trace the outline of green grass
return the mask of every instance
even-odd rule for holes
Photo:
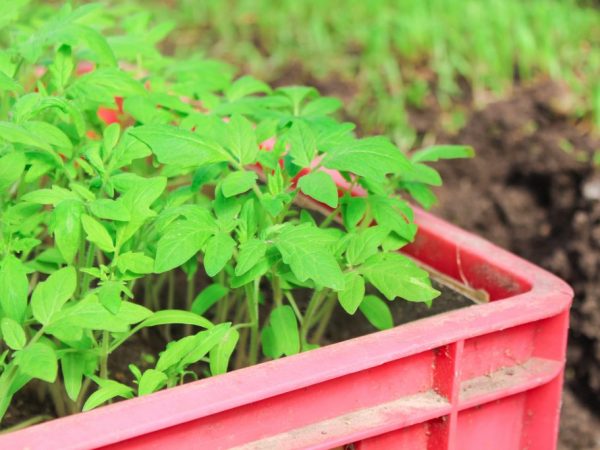
[[[223,58],[268,81],[276,80],[293,62],[300,62],[306,71],[318,79],[339,79],[356,87],[356,94],[347,104],[348,111],[369,130],[388,131],[401,141],[410,141],[412,134],[407,119],[406,106],[421,106],[430,93],[443,110],[450,112],[461,94],[458,81],[464,78],[473,89],[476,106],[491,96],[501,96],[510,89],[516,76],[525,82],[543,76],[566,81],[580,100],[577,115],[589,115],[600,127],[600,11],[571,0],[374,0],[367,2],[346,1],[250,0],[200,2],[193,0],[179,0],[166,14],[178,24],[172,41],[181,55],[200,48],[211,56]]]

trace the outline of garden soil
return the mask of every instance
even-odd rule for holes
[[[564,86],[546,82],[531,87],[518,88],[509,99],[490,104],[471,114],[465,127],[453,136],[438,131],[438,142],[469,144],[476,149],[477,157],[468,161],[449,161],[437,164],[445,183],[438,193],[440,201],[433,211],[450,221],[475,232],[562,277],[574,287],[575,295],[571,316],[566,384],[561,431],[561,444],[564,449],[600,449],[600,296],[600,172],[590,161],[590,156],[600,149],[600,139],[592,133],[586,121],[575,122],[572,118],[572,96]],[[439,129],[435,121],[428,123],[421,120],[415,123],[422,132]]]

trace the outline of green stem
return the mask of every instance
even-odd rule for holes
[[[335,297],[335,293],[332,292],[327,298],[325,303],[319,316],[320,316],[317,328],[311,337],[313,342],[320,344],[320,340],[321,341],[337,305],[337,302]]]
[[[290,304],[298,320],[301,325],[303,324],[304,319],[296,302],[291,292],[287,291],[286,290],[285,295],[285,296]]]
[[[186,301],[186,307],[187,311],[191,311],[192,303],[194,299],[195,289],[195,278],[192,274],[192,276],[188,276],[187,282]],[[189,323],[184,326],[184,335],[186,336],[191,335],[192,327]]]
[[[257,363],[258,357],[259,335],[259,326],[258,303],[258,289],[260,278],[254,281],[254,286],[247,284],[245,288],[246,292],[250,322],[252,325],[250,331],[250,344],[248,360],[249,365],[253,365]]]
[[[341,204],[339,204],[323,221],[319,226],[319,228],[324,228],[330,225],[333,220],[338,216],[341,209]]]
[[[100,377],[104,379],[108,379],[108,357],[110,353],[109,344],[109,335],[107,331],[103,331],[101,340],[101,350],[100,373]]]
[[[307,342],[307,338],[309,330],[310,330],[313,317],[316,312],[327,294],[327,289],[322,290],[314,292],[309,302],[306,312],[304,316],[304,320],[301,327],[301,344],[304,349]]]

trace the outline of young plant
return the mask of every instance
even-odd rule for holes
[[[41,23],[38,17],[13,24],[15,30],[43,24],[29,34],[10,33],[7,49],[0,52],[0,254],[0,418],[7,411],[14,395],[35,379],[37,389],[52,400],[57,416],[93,408],[115,398],[147,394],[204,375],[215,375],[268,358],[290,355],[319,346],[337,304],[350,315],[360,311],[377,330],[394,325],[386,302],[398,299],[430,303],[439,293],[431,286],[427,272],[396,251],[415,238],[416,228],[406,192],[427,207],[434,198],[428,186],[440,184],[439,174],[423,163],[445,157],[465,157],[473,152],[467,147],[434,147],[406,156],[384,137],[356,138],[351,125],[331,118],[341,103],[305,86],[274,89],[250,77],[234,79],[230,67],[199,58],[171,61],[156,52],[152,38],[136,52],[111,45],[101,33],[86,24],[108,20],[105,11],[96,4],[72,10],[68,5]],[[131,384],[111,378],[110,357],[140,331],[141,338],[167,343],[154,368],[140,368],[131,360]],[[131,34],[118,37],[125,44]]]

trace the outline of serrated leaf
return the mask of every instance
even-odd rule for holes
[[[66,267],[51,274],[46,281],[38,283],[32,295],[31,302],[31,306],[34,318],[39,322],[45,325],[51,322],[53,317],[74,294],[77,286],[77,278],[75,269],[72,267]]]
[[[251,123],[244,117],[236,114],[232,116],[228,126],[228,148],[238,163],[242,165],[250,164],[256,162],[259,150],[254,129]]]
[[[224,196],[228,198],[249,191],[254,185],[258,177],[256,172],[240,171],[238,172],[234,172],[228,175],[223,181],[221,187]]]
[[[26,345],[27,339],[24,331],[20,324],[13,319],[8,317],[4,317],[0,322],[0,328],[2,332],[2,337],[4,341],[8,347],[14,350],[20,350]]]
[[[272,311],[269,319],[269,323],[272,328],[274,337],[277,342],[276,346],[280,349],[282,353],[289,356],[298,353],[300,350],[300,339],[296,317],[292,308],[287,305],[283,305],[276,308]]]
[[[371,180],[378,182],[382,181],[386,174],[397,173],[410,170],[410,163],[402,153],[390,142],[386,139],[381,137],[372,137],[358,140],[350,144],[346,144],[333,148],[328,152],[323,160],[323,165],[328,168],[353,173]]]
[[[388,229],[380,226],[372,226],[353,235],[351,235],[346,252],[347,260],[349,264],[354,266],[362,263],[370,257],[375,255],[389,233]]]
[[[148,145],[157,158],[159,162],[166,164],[171,164],[183,167],[198,167],[222,161],[227,161],[227,155],[220,146],[216,143],[195,133],[168,125],[146,125],[132,129],[129,133],[143,142]]]
[[[288,224],[283,228],[276,240],[276,245],[282,255],[283,261],[290,266],[293,273],[300,281],[313,280],[317,285],[339,290],[343,289],[344,283],[343,275],[339,265],[333,253],[332,248],[336,241],[331,235],[309,223],[305,223],[297,226]]]
[[[301,120],[296,120],[293,124],[289,132],[289,137],[290,147],[289,152],[295,164],[301,167],[310,167],[311,164],[316,155],[317,147],[316,137],[310,126]]]
[[[345,285],[344,289],[338,292],[338,298],[341,305],[347,313],[353,315],[356,311],[364,298],[365,290],[365,283],[363,277],[359,274],[355,272],[350,272],[345,274]]]
[[[193,220],[189,219],[176,221],[169,227],[160,239],[158,243],[154,269],[156,273],[162,273],[180,266],[197,254],[204,245],[211,235],[215,234],[216,228],[215,220],[207,214],[205,214]]]
[[[243,76],[231,84],[231,85],[226,91],[226,96],[229,101],[234,101],[252,94],[261,93],[271,93],[271,88],[267,84],[250,76]]]
[[[373,295],[366,295],[359,307],[361,312],[373,326],[379,330],[383,330],[393,328],[393,318],[390,310],[388,306],[384,301]]]
[[[322,171],[314,171],[300,178],[297,185],[304,194],[332,208],[336,208],[338,204],[338,190],[336,185],[330,175]]]
[[[413,221],[414,215],[412,208],[406,201],[398,198],[379,195],[370,195],[367,200],[371,208],[372,214],[378,224],[395,232],[401,237],[407,241],[412,241],[416,235],[417,227]]]
[[[398,296],[408,301],[421,302],[429,302],[438,296],[441,293],[432,287],[430,282],[428,273],[424,270],[418,267],[415,263],[405,256],[398,253],[388,253],[375,255],[364,263],[360,269],[370,283],[374,285],[388,300],[392,300]]]
[[[240,276],[246,273],[256,265],[259,261],[263,259],[267,250],[268,246],[264,241],[257,239],[251,239],[240,246],[239,253],[237,259],[237,264],[235,268],[235,275]]]

